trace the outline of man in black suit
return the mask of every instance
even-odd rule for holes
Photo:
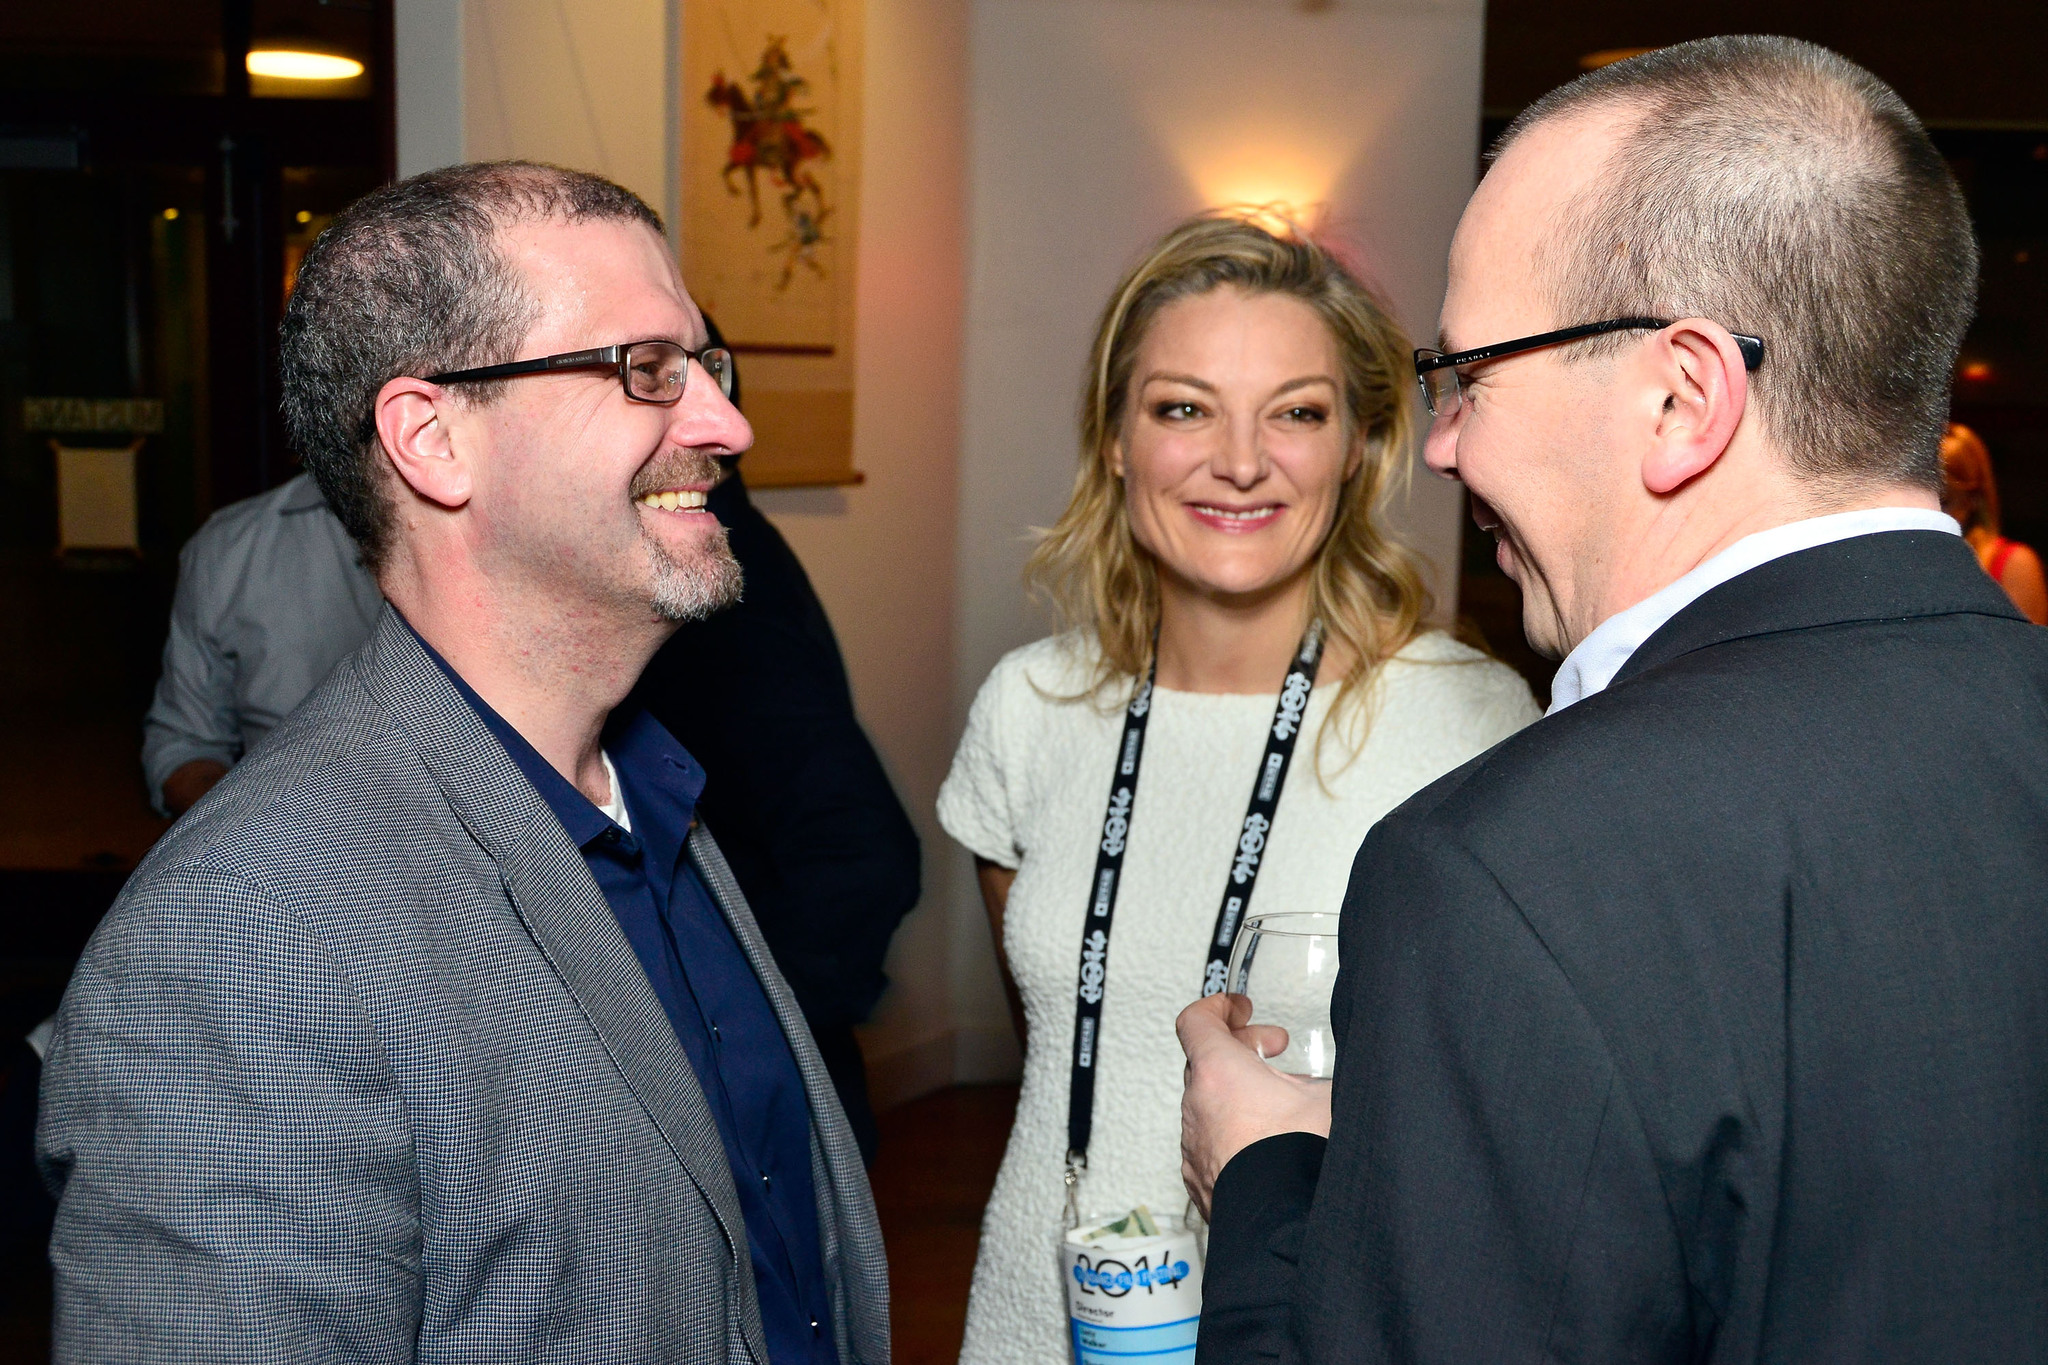
[[[1546,97],[1511,126],[1454,239],[1441,349],[1417,357],[1434,412],[1428,461],[1464,483],[1523,599],[1531,642],[1564,659],[1550,716],[1427,789],[1374,828],[1358,855],[1343,917],[1333,1088],[1271,1073],[1242,997],[1215,997],[1185,1011],[1184,1148],[1191,1191],[1214,1202],[1199,1358],[1334,1361],[2018,1361],[2048,1357],[2048,636],[2019,617],[1937,509],[1949,371],[1973,306],[1976,255],[1958,188],[1908,109],[1870,74],[1822,49],[1780,38],[1687,43],[1610,67]]]

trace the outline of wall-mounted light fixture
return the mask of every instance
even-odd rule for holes
[[[1193,54],[1201,61],[1184,81],[1161,80],[1138,95],[1140,115],[1161,150],[1176,164],[1187,186],[1189,203],[1214,208],[1250,209],[1253,219],[1272,229],[1291,228],[1314,237],[1327,225],[1330,204],[1349,195],[1346,179],[1379,142],[1398,136],[1379,111],[1398,105],[1406,76],[1393,73],[1375,89],[1338,96],[1319,92],[1314,83],[1259,82],[1248,87],[1234,55],[1221,49]]]
[[[1273,231],[1296,230],[1311,232],[1321,223],[1333,185],[1341,175],[1347,149],[1268,142],[1265,136],[1253,136],[1234,146],[1227,140],[1195,140],[1185,159],[1185,170],[1203,202],[1210,207],[1233,207]]]
[[[1250,222],[1278,236],[1304,235],[1313,237],[1327,211],[1327,205],[1321,202],[1305,204],[1282,200],[1219,199],[1211,203],[1210,208]]]

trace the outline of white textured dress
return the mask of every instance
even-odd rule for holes
[[[1123,722],[1122,706],[1068,700],[1089,678],[1092,646],[1070,635],[1042,640],[1006,655],[982,686],[937,806],[946,831],[978,856],[1018,871],[1007,901],[1003,945],[1025,1004],[1029,1041],[1016,1120],[983,1222],[962,1355],[963,1365],[1060,1365],[1070,1354],[1056,1255],[1064,1218],[1063,1174],[1078,951],[1099,830]],[[1109,952],[1091,1148],[1079,1199],[1084,1217],[1145,1203],[1164,1214],[1184,1211],[1178,1144],[1183,1059],[1172,1027],[1179,1010],[1198,995],[1211,931],[1275,702],[1274,695],[1201,694],[1158,689],[1150,712]],[[1335,742],[1326,748],[1324,783],[1316,781],[1314,742],[1338,688],[1320,684],[1311,700],[1249,912],[1339,907],[1356,850],[1372,824],[1422,787],[1537,718],[1526,684],[1509,669],[1433,631],[1410,643],[1376,679],[1366,744],[1347,767]]]

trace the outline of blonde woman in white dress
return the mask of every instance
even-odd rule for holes
[[[1148,674],[1155,677],[1103,981],[1092,1134],[1077,1192],[1081,1214],[1184,1210],[1178,1149],[1182,1061],[1173,1030],[1176,1013],[1202,991],[1207,955],[1281,685],[1312,621],[1326,641],[1249,910],[1337,909],[1355,852],[1371,824],[1411,794],[1537,717],[1528,688],[1512,671],[1423,624],[1428,602],[1414,564],[1378,520],[1411,459],[1410,353],[1396,323],[1335,259],[1311,242],[1220,215],[1187,223],[1162,240],[1116,292],[1099,326],[1083,408],[1081,464],[1071,504],[1033,556],[1029,577],[1064,613],[1069,630],[1007,655],[982,687],[938,806],[943,826],[973,853],[1027,1055],[1017,1118],[984,1220],[962,1356],[967,1365],[1053,1365],[1071,1358],[1056,1253],[1065,1223],[1069,1101],[1079,949],[1096,882],[1096,854],[1129,699]]]

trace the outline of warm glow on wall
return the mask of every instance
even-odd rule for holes
[[[251,75],[295,80],[326,81],[350,79],[362,75],[365,69],[364,63],[348,57],[318,52],[287,49],[254,49],[247,54],[246,67]]]
[[[1223,197],[1209,201],[1206,208],[1225,210],[1278,236],[1285,236],[1295,233],[1313,236],[1323,219],[1327,206],[1321,202],[1305,205],[1284,200]]]
[[[1350,159],[1350,148],[1303,146],[1240,146],[1227,149],[1195,139],[1180,159],[1205,206],[1256,206],[1261,212],[1255,216],[1309,230],[1320,220],[1331,193]]]
[[[1391,71],[1368,89],[1351,91],[1335,101],[1317,92],[1313,81],[1242,89],[1228,58],[1220,58],[1217,71],[1191,70],[1188,79],[1147,90],[1138,108],[1148,130],[1182,175],[1194,201],[1205,207],[1268,205],[1307,232],[1327,227],[1328,207],[1346,203],[1357,191],[1351,180],[1361,166],[1372,164],[1377,147],[1395,134],[1377,110],[1400,99],[1407,73]]]

